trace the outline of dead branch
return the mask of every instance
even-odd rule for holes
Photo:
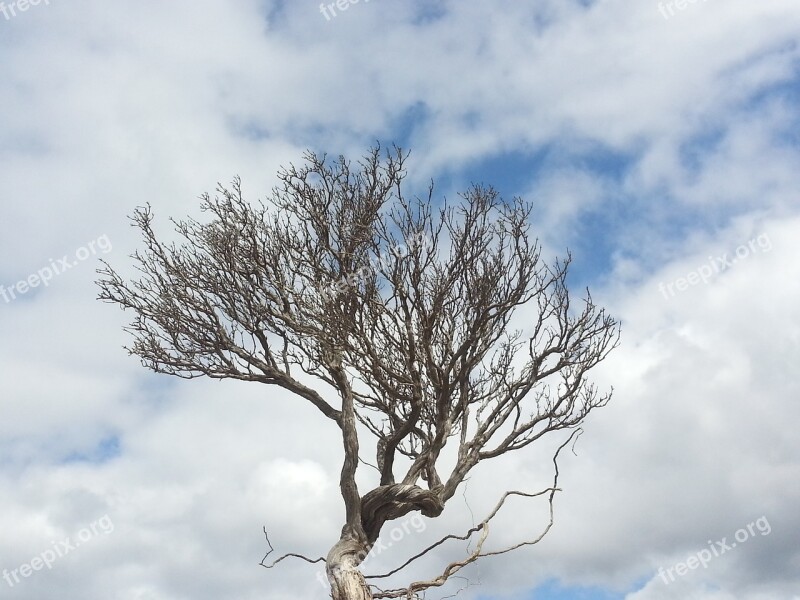
[[[266,540],[269,549],[259,564],[268,569],[274,568],[277,564],[290,557],[301,559],[309,563],[313,564],[321,562],[325,563],[325,559],[321,557],[316,559],[312,559],[297,553],[288,553],[281,556],[268,565],[264,563],[267,558],[274,550],[269,539],[266,527],[264,527],[263,530]]]
[[[380,575],[365,576],[366,579],[386,578],[397,573],[435,548],[452,539],[467,540],[476,532],[482,532],[475,549],[462,560],[451,562],[439,576],[426,581],[415,582],[405,588],[382,590],[374,585],[373,598],[416,598],[418,593],[427,589],[444,585],[453,574],[481,558],[503,554],[524,546],[535,545],[545,537],[554,524],[554,496],[557,491],[562,491],[557,486],[559,474],[558,457],[561,451],[582,433],[581,428],[572,432],[566,441],[559,446],[553,457],[554,473],[552,486],[538,492],[530,493],[514,490],[506,491],[486,518],[471,528],[463,535],[459,536],[451,534],[444,537],[413,556],[396,569]],[[549,522],[541,533],[533,539],[523,541],[501,550],[481,552],[483,545],[489,534],[489,523],[500,511],[510,496],[517,496],[529,498],[540,496],[549,492]]]

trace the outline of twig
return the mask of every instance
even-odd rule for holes
[[[263,530],[269,549],[259,564],[269,570],[285,559],[291,557],[298,558],[312,564],[322,562],[326,562],[324,558],[321,557],[316,559],[312,559],[297,553],[288,553],[283,555],[268,565],[263,563],[274,550],[269,539],[266,527],[264,527]]]

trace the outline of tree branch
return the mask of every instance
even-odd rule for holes
[[[479,523],[462,535],[449,534],[410,558],[397,568],[380,575],[366,576],[366,579],[376,579],[389,577],[395,574],[449,540],[469,540],[474,533],[482,532],[475,547],[464,559],[452,562],[444,569],[441,575],[428,580],[415,582],[405,588],[390,590],[375,589],[374,598],[387,598],[414,597],[423,590],[444,585],[451,576],[466,566],[475,562],[480,558],[503,554],[524,546],[537,544],[549,532],[554,522],[554,508],[553,504],[555,493],[562,490],[557,486],[559,477],[558,458],[562,450],[571,443],[574,443],[583,430],[577,429],[570,434],[567,440],[560,445],[553,456],[554,473],[552,486],[538,492],[530,493],[516,490],[506,491],[488,515]],[[490,522],[500,511],[509,497],[514,496],[534,498],[548,493],[549,521],[543,531],[537,536],[500,550],[481,552],[488,537]]]
[[[324,558],[320,557],[316,559],[312,559],[300,554],[294,553],[288,553],[281,556],[268,565],[264,563],[267,558],[274,550],[269,539],[266,527],[264,527],[263,530],[269,549],[259,564],[268,569],[274,568],[277,564],[290,557],[301,559],[309,563],[313,564],[321,562],[326,562]]]

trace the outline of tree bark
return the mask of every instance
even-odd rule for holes
[[[363,575],[358,568],[370,550],[365,541],[361,542],[351,535],[343,533],[342,538],[333,546],[326,559],[326,571],[331,587],[332,600],[372,600],[372,595]]]
[[[425,490],[415,485],[400,484],[378,486],[359,500],[359,511],[362,520],[360,527],[345,526],[339,541],[331,549],[326,559],[326,570],[331,587],[333,600],[372,600],[371,591],[358,567],[366,558],[386,521],[397,519],[417,510],[427,517],[437,517],[443,510],[444,506],[437,494],[438,490]]]

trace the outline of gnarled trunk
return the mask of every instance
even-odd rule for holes
[[[361,521],[358,527],[344,526],[340,539],[330,551],[326,559],[326,570],[332,589],[333,600],[372,600],[372,595],[363,575],[358,567],[366,558],[386,521],[396,519],[416,510],[429,517],[437,517],[445,507],[437,495],[439,490],[425,490],[415,485],[394,483],[377,487],[360,499],[359,510]]]
[[[372,600],[372,595],[363,575],[358,568],[365,558],[369,551],[367,544],[359,541],[352,536],[343,534],[342,538],[331,549],[326,559],[326,571],[331,587],[333,600]]]

